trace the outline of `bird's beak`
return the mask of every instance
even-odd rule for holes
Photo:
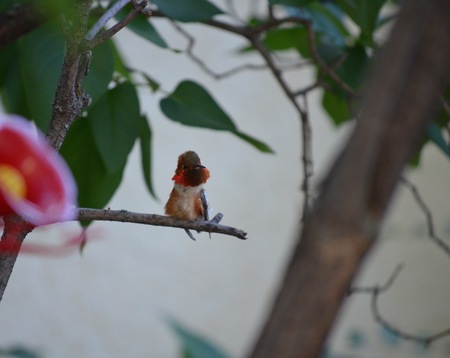
[[[206,167],[205,166],[201,165],[195,165],[195,168],[201,169]]]

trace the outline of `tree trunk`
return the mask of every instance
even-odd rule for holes
[[[438,104],[439,96],[448,82],[450,71],[450,0],[410,0],[402,2],[402,10],[388,42],[377,59],[364,98],[361,115],[351,138],[331,169],[323,186],[320,196],[305,223],[271,312],[251,355],[255,358],[290,357],[312,358],[320,355],[346,293],[365,256],[375,242],[380,225],[399,178],[405,165],[415,151]]]

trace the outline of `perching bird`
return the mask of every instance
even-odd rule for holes
[[[209,170],[201,164],[199,156],[193,151],[187,151],[179,156],[176,171],[172,179],[175,183],[173,189],[165,206],[165,211],[166,215],[179,218],[191,220],[209,220],[208,205],[203,185],[207,181],[210,176]],[[191,239],[195,240],[190,232],[186,230]]]

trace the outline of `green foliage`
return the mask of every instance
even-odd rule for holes
[[[148,20],[148,19],[143,16],[138,16],[129,24],[128,24],[127,28],[136,34],[156,45],[162,48],[166,48],[168,47],[166,42],[153,25]],[[115,19],[121,19],[125,17],[127,13],[131,10],[131,5],[124,7],[117,15]]]
[[[270,147],[258,140],[240,132],[229,116],[223,110],[206,90],[198,84],[192,81],[183,81],[177,87],[174,92],[160,101],[160,105],[161,109],[168,118],[185,125],[218,130],[227,131],[239,137],[264,152],[272,152]]]
[[[160,102],[160,109],[168,118],[184,125],[229,132],[263,152],[274,152],[268,145],[248,134],[241,132],[236,124],[209,91],[196,82],[184,80],[169,94],[162,89],[164,84],[152,74],[130,68],[111,40],[93,49],[89,72],[83,83],[83,89],[90,94],[93,100],[81,119],[76,120],[62,148],[62,152],[75,175],[79,189],[79,201],[81,206],[100,208],[107,205],[121,181],[128,156],[134,145],[139,141],[143,177],[149,193],[156,198],[151,179],[151,153],[152,133],[147,117],[141,113],[137,89],[137,78],[153,92],[165,93]],[[308,59],[315,72],[316,80],[325,84],[322,94],[322,105],[335,125],[339,125],[353,118],[352,109],[357,107],[358,97],[351,93],[361,93],[372,55],[379,47],[375,35],[379,28],[396,16],[381,17],[380,13],[387,0],[340,0],[329,2],[314,0],[269,0],[269,4],[283,9],[283,13],[312,22],[314,46],[322,60],[341,80],[336,82],[316,61],[311,52],[311,39],[306,27],[299,23],[287,22],[280,26],[269,26],[260,34],[263,44],[274,58],[280,52],[291,51],[299,60]],[[59,14],[63,12],[69,21],[73,19],[76,0],[44,0],[50,20],[25,36],[0,50],[0,98],[6,110],[33,120],[45,132],[51,116],[53,100],[61,72],[66,43],[62,34]],[[154,0],[157,9],[172,20],[184,22],[206,22],[217,15],[227,15],[209,0]],[[154,19],[139,15],[127,28],[157,47],[170,49],[169,45],[153,25]],[[441,111],[434,123],[427,128],[427,141],[433,142],[450,158],[448,138],[449,112]],[[252,18],[247,21],[250,29],[268,22],[263,18]],[[1,13],[22,0],[5,0],[0,3]],[[98,7],[89,22],[94,23],[105,9]],[[116,21],[121,19],[131,10],[129,5],[116,15]],[[254,50],[249,42],[245,51]],[[419,150],[414,160],[418,163],[420,156]],[[450,88],[443,98],[450,98]]]
[[[90,108],[89,113],[94,140],[106,169],[110,173],[116,172],[121,167],[123,167],[135,141],[138,137],[139,133],[139,122],[141,118],[136,90],[132,84],[126,82],[116,86],[115,88],[109,91]]]
[[[92,105],[107,92],[109,83],[112,81],[115,66],[114,47],[112,41],[106,41],[106,42],[98,46],[92,50],[92,58],[90,64],[89,71],[83,83],[83,88],[89,93],[92,98]]]
[[[52,109],[51,105],[53,101],[58,81],[61,74],[65,44],[64,39],[58,31],[55,31],[55,24],[51,24],[40,27],[23,38],[19,44],[20,49],[19,58],[21,73],[21,81],[24,86],[27,105],[33,119],[41,130],[46,130],[51,116]]]
[[[182,356],[185,358],[226,358],[229,356],[211,342],[197,334],[193,332],[176,321],[172,319],[166,319],[172,329],[176,335],[181,345],[182,351]]]
[[[359,28],[361,41],[369,46],[373,46],[373,34],[377,27],[379,18],[379,13],[386,0],[337,0],[337,3],[343,10],[355,23]]]
[[[101,155],[96,145],[91,125],[95,118],[80,118],[73,124],[61,149],[61,153],[67,162],[76,180],[78,188],[78,204],[80,207],[101,208],[105,207],[115,192],[121,182],[125,163],[114,172],[108,171],[104,163]]]
[[[171,19],[183,22],[197,22],[210,20],[213,16],[218,15],[223,13],[218,7],[206,0],[154,0],[153,3],[157,5],[159,10]]]

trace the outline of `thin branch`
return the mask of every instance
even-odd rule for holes
[[[310,180],[313,176],[312,147],[312,131],[309,119],[309,113],[308,108],[307,97],[306,92],[303,96],[304,102],[304,106],[305,110],[303,114],[301,122],[302,126],[302,158],[303,178],[302,189],[305,195],[303,209],[303,220],[309,215],[311,200],[311,195]]]
[[[382,293],[386,291],[391,287],[398,276],[401,270],[402,270],[404,266],[402,263],[398,265],[397,266],[385,284],[381,286],[377,285],[369,287],[353,287],[348,290],[348,296],[352,295],[354,293],[366,293],[373,294],[375,291],[379,293]]]
[[[308,38],[308,44],[312,57],[314,61],[319,67],[323,71],[339,86],[349,95],[354,98],[357,94],[357,93],[339,77],[332,67],[328,66],[325,61],[321,57],[316,47],[315,36],[313,26],[311,22],[304,24],[307,30]]]
[[[267,65],[249,64],[244,64],[233,68],[228,70],[221,73],[218,73],[213,70],[198,56],[194,52],[195,38],[191,35],[181,26],[175,21],[171,21],[171,23],[176,30],[183,36],[185,37],[188,42],[185,52],[188,57],[202,69],[205,73],[213,78],[218,80],[232,76],[245,70],[256,70],[267,69]]]
[[[89,41],[93,40],[94,38],[106,24],[109,20],[113,18],[124,6],[130,2],[130,0],[118,0],[114,5],[103,14],[91,28],[87,33],[85,37],[86,40]]]
[[[147,5],[147,1],[144,0],[138,3],[132,0],[133,7],[131,11],[120,21],[107,30],[95,37],[92,37],[102,28],[104,24],[97,30],[97,24],[102,24],[104,20],[103,21],[101,17],[99,20],[91,29],[92,33],[88,33],[86,36],[86,40],[92,38],[87,44],[87,48],[91,49],[99,45],[113,36],[122,29],[134,20],[138,15],[138,14],[142,13]],[[128,0],[119,0],[117,4],[121,5],[121,7],[117,6],[116,12],[106,13],[104,15],[108,15],[105,23],[110,19],[124,6],[130,1]],[[144,13],[148,16],[152,13],[146,12]],[[121,3],[126,2],[123,4]]]
[[[422,211],[426,219],[428,231],[428,236],[439,248],[443,250],[446,255],[450,257],[450,246],[442,239],[436,235],[435,231],[435,227],[432,213],[420,194],[416,186],[408,180],[403,177],[399,181],[410,190],[415,200],[419,207]]]
[[[107,210],[84,208],[80,208],[78,212],[78,216],[77,220],[84,221],[89,221],[93,220],[102,221],[111,221],[143,224],[148,225],[169,227],[186,229],[190,230],[203,231],[211,233],[218,233],[235,237],[243,240],[247,239],[247,233],[239,229],[232,227],[218,224],[223,215],[220,213],[215,216],[211,221],[194,221],[186,220],[165,216],[153,214],[147,214],[131,212],[124,210]]]
[[[378,290],[374,290],[372,294],[371,305],[372,312],[375,319],[377,323],[381,325],[386,330],[405,340],[408,340],[420,343],[428,346],[432,343],[440,339],[445,337],[450,336],[450,327],[439,332],[431,335],[425,336],[420,336],[408,333],[396,327],[385,319],[382,316],[378,306],[378,299],[381,292]]]
[[[403,267],[403,264],[399,264],[391,275],[387,282],[381,286],[377,285],[370,287],[356,287],[352,288],[348,291],[348,295],[355,293],[365,293],[371,295],[371,308],[373,316],[376,322],[386,330],[402,339],[417,342],[427,346],[437,340],[450,335],[450,327],[431,335],[425,336],[421,336],[408,333],[398,328],[384,318],[380,311],[378,303],[380,294],[386,292],[394,283],[400,272]]]

